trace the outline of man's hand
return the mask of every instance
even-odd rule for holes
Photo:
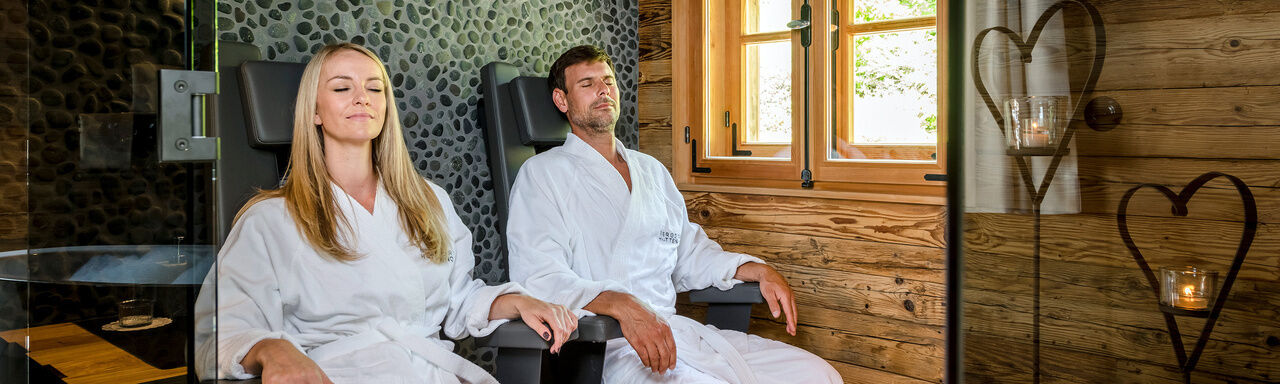
[[[610,316],[618,320],[624,337],[637,353],[642,363],[656,373],[663,373],[675,367],[677,352],[672,332],[668,324],[647,306],[629,294],[607,291],[599,295],[583,309],[596,313]]]
[[[260,374],[263,383],[295,383],[318,384],[333,384],[316,363],[288,342],[282,339],[264,339],[253,346],[241,362],[246,371],[252,374]]]
[[[787,326],[787,331],[791,336],[796,336],[797,313],[794,298],[794,293],[784,277],[771,267],[767,265],[753,262],[749,262],[740,265],[734,277],[739,280],[759,282],[761,293],[770,310],[772,317],[777,318],[784,313]]]

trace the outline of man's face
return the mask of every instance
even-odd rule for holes
[[[577,63],[565,69],[565,84],[567,92],[557,89],[553,90],[553,99],[558,108],[565,114],[572,126],[596,134],[607,133],[611,135],[620,113],[618,104],[619,92],[613,71],[607,63],[601,61]]]

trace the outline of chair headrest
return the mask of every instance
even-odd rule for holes
[[[240,73],[241,90],[244,103],[249,144],[256,148],[276,148],[291,145],[294,113],[294,106],[305,64],[267,61],[248,61],[241,66]]]
[[[544,146],[549,145],[561,145],[570,131],[569,122],[553,103],[549,86],[545,77],[517,77],[511,81],[509,88],[519,133],[524,145]]]

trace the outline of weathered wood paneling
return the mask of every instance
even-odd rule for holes
[[[752,332],[806,349],[829,361],[848,383],[938,383],[942,381],[945,313],[943,237],[945,216],[944,207],[810,198],[695,192],[685,193],[691,220],[703,225],[708,235],[728,250],[759,256],[775,266],[791,283],[797,295],[800,326],[795,337],[786,334],[783,324],[772,318],[764,306],[754,307]],[[671,120],[671,12],[669,0],[640,1],[640,82],[639,99],[640,149],[672,168],[672,131]],[[703,308],[683,302],[678,311],[695,318],[703,317]]]
[[[1107,59],[1094,95],[1115,98],[1125,115],[1116,129],[1104,132],[1080,129],[1075,146],[1082,213],[1041,217],[1040,276],[1034,274],[1034,217],[1024,213],[966,214],[965,223],[964,315],[966,376],[974,382],[1031,382],[1036,282],[1039,286],[1040,365],[1043,382],[1088,382],[1183,383],[1155,293],[1121,240],[1115,215],[1124,192],[1146,182],[1179,189],[1208,170],[1227,173],[1244,179],[1257,202],[1260,224],[1249,254],[1191,380],[1196,383],[1251,383],[1280,381],[1280,229],[1280,147],[1274,138],[1280,135],[1280,77],[1275,70],[1280,44],[1273,31],[1280,21],[1274,2],[1205,2],[1186,0],[1143,2],[1095,0],[1107,28]],[[1128,206],[1130,233],[1152,267],[1192,265],[1226,273],[1244,227],[1241,199],[1230,184],[1221,179],[1201,188],[1190,202],[1188,217],[1172,217],[1169,202],[1152,189],[1138,193]],[[1070,7],[1067,13],[1066,46],[1074,89],[1090,70],[1094,30],[1083,13]],[[1178,325],[1190,349],[1204,324],[1204,319],[1178,318]]]
[[[672,53],[671,46],[671,0],[645,0],[639,2],[639,36],[640,56],[639,60],[640,80],[638,93],[639,150],[653,156],[665,165],[668,170],[672,169],[671,127],[671,57]]]
[[[707,226],[736,228],[857,240],[866,240],[898,244],[940,247],[944,245],[945,207],[937,206],[842,200],[794,198],[780,196],[686,192],[685,196],[691,221]]]

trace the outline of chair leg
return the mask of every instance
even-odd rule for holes
[[[495,377],[500,383],[526,384],[553,383],[551,364],[547,350],[519,348],[499,348],[496,361],[497,369]]]
[[[748,331],[750,320],[751,303],[709,303],[706,315],[706,323],[713,325],[720,329],[738,330],[744,333]]]
[[[557,383],[590,384],[600,384],[602,379],[604,354],[606,343],[602,342],[578,342],[565,344],[557,356],[553,358],[556,362]]]

